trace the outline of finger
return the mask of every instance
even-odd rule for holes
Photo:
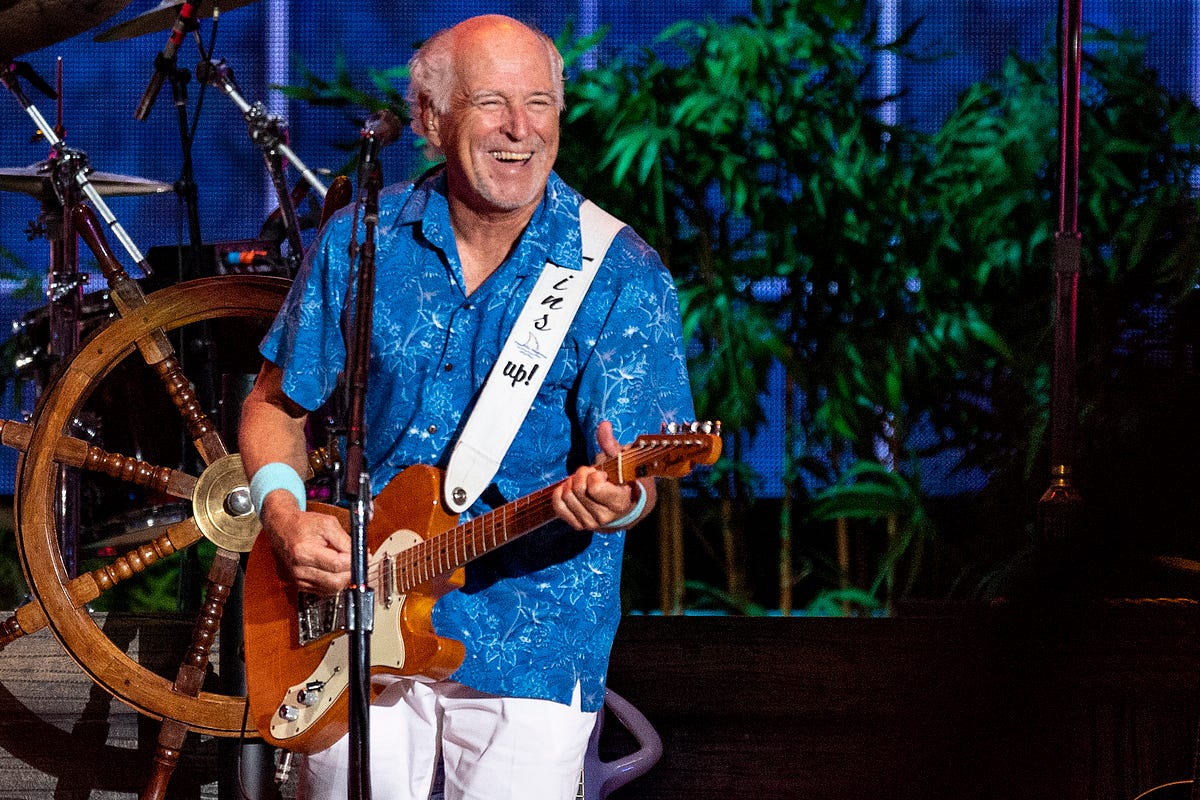
[[[598,470],[586,476],[587,482],[586,499],[600,506],[615,519],[622,516],[630,510],[636,498],[635,489],[633,483],[620,484],[612,482],[604,472]]]
[[[602,453],[607,456],[615,456],[620,453],[621,448],[614,435],[611,422],[607,420],[603,420],[598,426],[596,435],[598,444]]]
[[[591,528],[594,524],[580,495],[585,489],[577,489],[572,486],[579,486],[577,476],[573,476],[558,486],[552,497],[552,503],[557,517],[576,530],[586,530]]]

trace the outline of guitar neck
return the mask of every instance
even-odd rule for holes
[[[403,593],[453,572],[475,559],[551,522],[556,516],[552,504],[555,485],[534,492],[427,539],[397,554],[390,570],[396,589]],[[690,471],[693,462],[713,463],[720,452],[719,433],[666,434],[639,437],[635,443],[595,464],[613,482],[623,484],[638,478],[665,475],[680,476]]]
[[[434,536],[398,554],[394,568],[397,590],[404,593],[460,568],[475,559],[549,523],[556,517],[551,500],[555,486],[551,486],[516,500]]]

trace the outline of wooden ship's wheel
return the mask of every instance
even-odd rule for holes
[[[176,719],[197,732],[218,735],[241,734],[244,698],[193,692],[133,661],[104,634],[93,619],[87,605],[123,581],[134,578],[158,560],[207,539],[217,546],[209,579],[227,590],[236,576],[239,553],[247,551],[258,531],[239,457],[230,453],[195,401],[192,389],[173,355],[151,367],[161,376],[191,433],[204,469],[198,476],[101,449],[75,436],[79,413],[98,386],[145,341],[192,324],[233,317],[271,320],[289,284],[285,279],[229,275],[187,282],[152,293],[134,314],[117,318],[86,341],[47,387],[31,425],[16,427],[7,422],[0,436],[24,451],[19,462],[15,501],[19,556],[37,608],[25,614],[40,617],[76,662],[103,688],[139,711],[157,719]],[[168,525],[150,542],[136,546],[104,566],[70,578],[61,555],[58,510],[60,466],[90,471],[191,504],[191,514]],[[218,624],[221,610],[212,604],[224,599],[207,596],[198,623]],[[207,646],[204,654],[189,654],[184,662],[202,657],[201,678],[207,662]],[[201,635],[215,635],[215,628]]]
[[[102,688],[139,712],[162,722],[152,779],[142,799],[163,797],[188,731],[217,736],[256,735],[245,729],[246,698],[209,690],[209,654],[219,630],[224,605],[237,578],[241,554],[249,550],[259,530],[239,456],[232,452],[197,398],[194,385],[185,374],[174,341],[183,342],[187,330],[236,339],[258,368],[254,347],[281,304],[290,282],[280,277],[225,276],[192,280],[145,295],[117,264],[101,259],[119,315],[91,335],[55,372],[42,393],[31,422],[0,422],[0,442],[20,450],[15,499],[18,552],[33,599],[0,625],[0,647],[46,626],[76,663]],[[208,563],[206,590],[194,618],[191,640],[174,675],[162,675],[140,664],[106,636],[88,606],[115,589],[148,579],[156,562],[183,551],[193,556],[193,564]],[[62,492],[69,480],[84,481],[85,509],[94,485],[108,487],[105,501],[138,505],[127,516],[145,519],[147,504],[168,502],[181,511],[163,520],[151,520],[150,531],[121,555],[103,557],[114,547],[93,548],[87,570],[73,576],[65,565],[62,549]],[[173,436],[161,417],[165,406],[179,450],[195,468],[164,466],[145,459],[141,442]],[[119,426],[107,425],[110,436],[94,437],[88,417],[98,403],[112,416],[128,415]],[[145,404],[124,405],[122,398],[158,394],[159,415],[140,419]],[[111,439],[137,442],[134,455],[108,449]],[[142,385],[129,386],[134,369]]]

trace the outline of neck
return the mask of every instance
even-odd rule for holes
[[[500,265],[509,256],[532,217],[536,205],[510,211],[479,210],[451,197],[449,205],[450,218],[466,285],[465,290],[468,295],[474,292]]]

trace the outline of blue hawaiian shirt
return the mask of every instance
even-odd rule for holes
[[[468,298],[449,217],[444,172],[438,171],[414,184],[400,184],[381,192],[364,454],[376,492],[408,464],[444,466],[465,413],[482,386],[546,261],[577,270],[581,264],[578,194],[552,173],[543,199],[511,256]],[[465,519],[555,483],[598,455],[595,432],[600,421],[611,420],[618,441],[625,444],[667,422],[693,419],[676,291],[657,254],[627,226],[615,238],[542,386],[489,491],[464,514]],[[465,643],[465,661],[451,678],[482,692],[568,702],[578,681],[584,710],[601,708],[610,649],[620,617],[619,584],[625,533],[576,532],[557,520],[474,561],[467,565],[465,586],[439,599],[432,616],[437,633]],[[331,394],[347,357],[340,320],[349,282],[347,245],[354,216],[347,210],[333,217],[311,249],[260,352],[283,370],[283,391],[305,409],[317,410]]]

